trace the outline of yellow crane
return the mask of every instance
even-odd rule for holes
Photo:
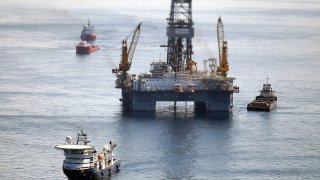
[[[224,40],[224,33],[223,24],[221,18],[222,17],[219,17],[217,25],[217,35],[218,39],[219,57],[219,66],[217,70],[219,72],[224,76],[226,76],[228,71],[229,71],[228,57],[227,50],[228,49],[227,45],[227,41]]]
[[[117,75],[116,84],[116,88],[125,88],[129,86],[130,82],[130,76],[127,72],[129,71],[131,67],[132,61],[136,47],[137,46],[140,35],[140,29],[141,23],[139,23],[134,32],[129,48],[128,49],[127,41],[126,39],[122,41],[122,56],[118,69],[112,69],[112,73],[114,73]]]
[[[129,71],[131,67],[132,61],[136,47],[137,46],[140,35],[140,29],[141,23],[139,23],[134,32],[130,45],[130,46],[128,50],[127,40],[126,39],[122,41],[122,56],[121,61],[119,65],[119,68],[112,71],[122,72],[123,73]]]

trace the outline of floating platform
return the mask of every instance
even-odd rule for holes
[[[127,39],[122,41],[122,58],[118,68],[111,71],[116,75],[115,87],[122,90],[122,97],[120,100],[125,109],[131,111],[154,111],[156,108],[156,102],[161,101],[181,102],[193,101],[196,109],[211,111],[230,111],[233,107],[233,93],[239,93],[239,87],[233,85],[234,77],[228,77],[227,73],[229,69],[227,49],[227,42],[224,38],[223,22],[219,16],[217,26],[219,54],[219,64],[215,58],[208,58],[203,61],[204,65],[204,70],[199,70],[196,62],[191,55],[194,55],[192,41],[194,34],[192,15],[191,1],[171,0],[171,7],[170,16],[167,20],[168,24],[167,30],[168,44],[159,46],[167,48],[167,57],[166,61],[153,61],[151,64],[150,73],[144,73],[137,75],[127,73],[131,66],[134,53],[140,34],[140,30],[141,22],[135,29],[130,45],[127,44]]]

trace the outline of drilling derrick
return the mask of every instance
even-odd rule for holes
[[[176,73],[182,73],[188,70],[187,66],[191,63],[195,63],[192,60],[192,39],[194,36],[194,31],[192,17],[192,13],[191,0],[172,0],[171,5],[170,17],[166,20],[168,20],[167,34],[168,38],[167,51],[167,64],[172,67],[173,71]]]

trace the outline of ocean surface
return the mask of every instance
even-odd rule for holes
[[[22,4],[0,4],[0,169],[1,179],[67,179],[62,170],[63,152],[56,150],[54,146],[65,142],[65,137],[69,135],[76,137],[76,131],[82,128],[88,133],[90,142],[100,151],[105,143],[111,139],[119,145],[114,154],[122,160],[121,172],[112,175],[109,179],[316,179],[320,179],[320,1],[310,0],[262,1],[254,0],[229,2],[202,8],[194,2],[193,16],[195,29],[194,48],[194,58],[202,69],[202,60],[217,55],[216,23],[220,14],[224,23],[225,36],[228,41],[230,70],[229,76],[236,77],[235,84],[240,86],[240,94],[234,94],[234,107],[231,113],[212,113],[196,114],[193,110],[193,102],[180,102],[175,112],[172,103],[158,103],[156,113],[124,113],[119,100],[121,94],[120,90],[114,88],[115,77],[110,71],[117,66],[121,57],[121,41],[127,38],[131,41],[132,32],[138,23],[142,21],[141,36],[133,61],[131,72],[136,74],[148,72],[152,61],[165,60],[166,50],[158,46],[167,43],[166,32],[166,19],[169,15],[169,4],[161,8],[146,7],[130,8],[120,10],[110,7],[88,9],[45,7]],[[267,76],[278,96],[278,106],[273,112],[248,112],[245,106],[257,96]],[[96,28],[97,36],[95,43],[103,47],[100,51],[87,55],[76,55],[75,46],[79,41],[80,31],[88,18]]]

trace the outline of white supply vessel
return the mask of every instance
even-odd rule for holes
[[[64,151],[65,159],[63,162],[63,166],[62,168],[65,175],[70,179],[100,179],[108,175],[113,172],[118,171],[120,167],[121,161],[113,157],[113,151],[116,146],[116,144],[111,141],[103,147],[103,153],[98,153],[94,146],[88,144],[87,134],[82,130],[77,133],[77,137],[76,142],[73,142],[71,135],[66,137],[66,144],[58,145],[54,148]]]

